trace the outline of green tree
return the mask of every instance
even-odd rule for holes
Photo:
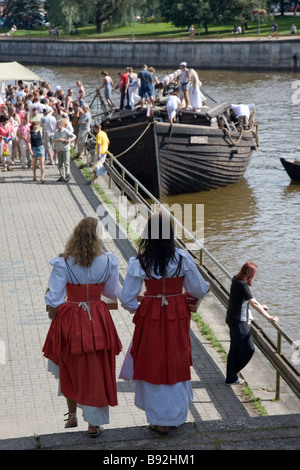
[[[72,30],[74,23],[80,22],[80,13],[77,2],[73,0],[47,0],[47,13],[48,19],[52,26],[59,26],[59,25],[63,28],[64,32],[68,34]]]
[[[56,25],[60,24],[65,32],[68,33],[72,28],[75,23],[87,24],[92,18],[95,23],[98,34],[99,33],[103,32],[103,24],[108,21],[123,8],[130,4],[130,0],[96,0],[92,1],[88,0],[47,0],[48,16],[49,20],[52,25]]]
[[[187,27],[192,24],[196,24],[204,26],[204,27],[207,32],[208,23],[213,21],[214,17],[212,7],[212,2],[208,0],[187,0],[176,2],[173,0],[161,0],[161,13],[164,18],[168,21],[172,22],[176,27]]]
[[[131,3],[127,0],[109,0],[105,1],[101,0],[96,0],[94,3],[94,11],[95,17],[94,15],[96,25],[97,33],[103,33],[103,27],[104,23],[112,19],[114,15],[118,13],[118,11],[126,7]]]
[[[214,11],[216,20],[220,23],[234,26],[236,25],[240,25],[244,28],[246,27],[247,23],[252,17],[252,11],[257,10],[258,6],[258,0],[233,0],[229,1],[223,0],[214,0]],[[264,9],[266,6],[266,0],[260,0],[260,9]]]
[[[204,27],[207,33],[209,23],[218,24],[226,24],[234,26],[238,24],[245,26],[252,16],[252,10],[257,9],[257,0],[187,0],[180,2],[174,2],[174,0],[161,0],[161,12],[164,17],[178,27],[183,26],[187,27],[191,24],[196,24]],[[265,8],[266,4],[266,0],[260,0],[260,9]]]
[[[5,5],[3,12],[3,16],[7,19],[5,23],[9,25],[14,24],[19,25],[27,22],[32,24],[36,18],[37,20],[40,16],[40,0],[8,0]]]

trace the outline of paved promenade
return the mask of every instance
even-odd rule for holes
[[[58,175],[57,166],[46,166],[46,184],[32,181],[31,170],[22,170],[19,164],[14,165],[12,172],[0,173],[5,180],[0,185],[0,382],[0,449],[42,449],[149,450],[173,450],[222,449],[283,448],[300,449],[300,403],[282,386],[282,399],[278,402],[273,401],[275,394],[275,374],[267,365],[258,352],[245,370],[244,377],[255,394],[261,398],[270,416],[261,417],[243,395],[241,386],[231,387],[224,384],[225,365],[221,357],[201,335],[194,323],[191,330],[194,364],[192,375],[194,398],[186,424],[162,438],[148,430],[144,413],[134,406],[134,383],[118,380],[118,395],[119,405],[110,411],[111,421],[105,428],[104,434],[96,439],[91,439],[86,435],[87,425],[83,420],[79,410],[79,427],[72,430],[64,430],[64,414],[67,410],[64,398],[57,396],[57,382],[47,371],[47,361],[43,358],[41,350],[49,327],[49,321],[45,310],[44,295],[50,272],[48,261],[62,251],[66,241],[76,224],[85,216],[95,216],[97,208],[103,213],[105,207],[91,186],[87,187],[85,177],[72,161],[72,178],[69,184],[56,182]],[[227,328],[224,322],[224,310],[210,293],[201,305],[201,314],[227,350],[229,345]],[[121,307],[111,312],[124,348],[117,361],[117,370],[119,371],[133,331],[132,316]],[[124,278],[129,257],[135,253],[134,248],[128,239],[115,240],[107,236],[105,248],[117,255],[120,261],[121,283]],[[107,188],[107,179],[100,177],[101,186]],[[110,199],[115,196],[114,190],[106,189]]]

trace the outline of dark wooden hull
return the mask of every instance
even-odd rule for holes
[[[135,117],[134,124],[128,115],[128,121],[124,126],[124,120],[119,127],[103,127],[110,140],[110,152],[156,197],[209,190],[235,183],[242,179],[251,159],[252,151],[256,146],[255,140],[252,133],[244,133],[242,138],[235,146],[229,139],[224,131],[214,126],[188,123],[171,125],[167,122],[143,120],[141,116]],[[239,137],[239,132],[231,132],[231,137],[235,142]],[[129,151],[125,152],[130,147]]]
[[[208,127],[187,126],[182,124],[174,125],[172,129],[165,123],[156,123],[156,131],[160,170],[160,179],[161,195],[168,195],[209,190],[232,184],[242,179],[251,159],[253,142],[253,136],[243,137],[238,145],[232,145],[222,130]],[[239,134],[231,134],[232,138],[237,139]]]
[[[299,183],[300,183],[300,162],[299,160],[291,159],[280,158],[280,160],[287,173],[292,181]]]

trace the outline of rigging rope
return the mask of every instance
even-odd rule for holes
[[[126,150],[119,154],[113,157],[117,158],[121,156],[126,153],[134,147],[143,136],[148,130],[150,127],[154,122],[154,121],[150,122],[149,122],[146,128],[134,143],[127,148]],[[109,151],[107,152],[111,157],[112,153],[111,155]]]
[[[251,127],[247,130],[243,129],[243,126],[240,126],[240,133],[239,137],[235,140],[231,137],[230,132],[229,130],[224,127],[224,121],[220,126],[220,128],[226,133],[228,138],[229,138],[231,144],[234,146],[239,144],[242,138],[244,133],[252,133],[256,141],[257,147],[260,145],[258,135],[258,126],[257,124],[253,122],[253,118],[251,116],[249,123],[251,123]]]

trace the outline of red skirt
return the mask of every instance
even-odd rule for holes
[[[187,301],[182,292],[182,277],[165,279],[165,287],[162,280],[145,280],[146,292],[136,313],[133,320],[135,327],[131,352],[134,364],[134,374],[133,379],[146,381],[155,384],[166,384],[170,385],[191,379],[190,368],[192,364],[192,353],[190,335],[190,320],[191,316]],[[163,293],[166,295],[167,305],[163,305],[163,298],[156,295]]]
[[[43,349],[44,356],[59,366],[60,382],[61,390],[64,396],[80,404],[98,407],[117,406],[116,378],[115,373],[115,356],[120,353],[122,346],[109,310],[105,303],[100,300],[103,285],[75,285],[67,284],[67,301],[59,306],[56,318],[51,323]]]

